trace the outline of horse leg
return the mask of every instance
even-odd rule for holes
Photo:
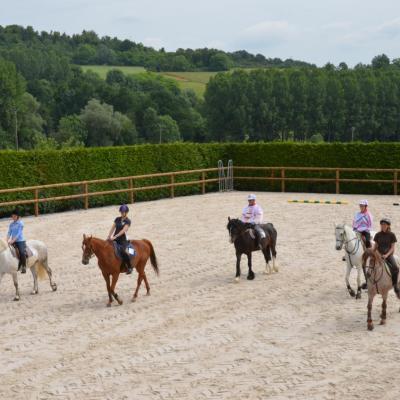
[[[270,274],[272,273],[272,269],[269,263],[269,262],[271,259],[271,255],[269,245],[267,248],[263,250],[263,254],[266,262],[266,267],[264,271],[264,274]]]
[[[15,296],[13,300],[15,301],[19,301],[20,299],[19,289],[18,284],[18,280],[17,273],[15,272],[13,273],[12,274],[13,281],[15,288]],[[4,273],[0,275],[0,282],[4,274]]]
[[[347,288],[349,293],[351,297],[355,297],[355,295],[356,295],[354,291],[351,287],[349,282],[349,278],[352,267],[348,261],[347,263],[347,267],[345,279]]]
[[[369,293],[368,303],[367,307],[368,311],[367,322],[367,326],[368,330],[373,330],[374,328],[374,327],[371,314],[373,299],[375,294]]]
[[[252,269],[252,254],[251,252],[247,254],[248,260],[248,274],[247,279],[249,280],[253,280],[255,276],[255,275]]]
[[[357,292],[356,299],[361,299],[361,288],[362,290],[361,283],[361,268],[359,267],[357,267]]]
[[[279,272],[279,268],[278,263],[276,259],[277,254],[276,251],[275,247],[275,243],[273,242],[270,249],[272,254],[271,254],[273,266],[273,271],[278,272]]]
[[[137,286],[132,299],[132,302],[135,302],[137,298],[139,289],[142,281],[143,280],[143,276],[140,272],[138,275],[137,282]]]
[[[45,269],[49,278],[49,280],[52,291],[56,291],[57,289],[57,285],[52,279],[52,271],[50,267],[48,266],[48,262],[47,258],[41,262],[42,267]]]
[[[38,278],[36,268],[35,269],[36,264],[34,264],[30,269],[32,274],[34,283],[33,288],[31,292],[32,295],[38,294]]]
[[[238,253],[236,253],[236,271],[235,282],[239,283],[241,272],[240,267],[240,263],[242,254]]]
[[[150,296],[150,288],[147,278],[146,274],[143,271],[143,277],[146,288],[147,293],[145,294],[148,296]]]
[[[109,302],[107,303],[107,307],[111,307],[111,304],[113,300],[111,293],[110,276],[109,274],[103,272],[103,276],[105,280],[108,294],[109,298]]]
[[[383,294],[382,295],[383,300],[382,305],[382,311],[380,316],[381,318],[380,324],[383,325],[387,324],[386,323],[386,317],[387,301],[388,291],[387,291]]]
[[[115,289],[119,276],[120,273],[119,272],[112,274],[111,292],[112,295],[118,303],[120,305],[124,304],[123,303],[123,301],[119,299],[118,295],[115,291]]]

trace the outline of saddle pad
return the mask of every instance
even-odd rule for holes
[[[248,228],[250,229],[247,229],[247,231],[252,239],[256,239],[255,233],[253,229],[252,228]]]
[[[114,251],[116,257],[122,260],[123,258],[123,252],[127,253],[130,258],[132,258],[134,257],[136,253],[134,248],[130,242],[126,248],[114,241],[113,243]]]
[[[387,262],[385,260],[384,264],[386,271],[391,278],[392,276],[391,271],[389,266]]]
[[[19,259],[19,256],[18,251],[15,247],[11,246],[10,249],[11,253],[13,257]],[[26,247],[25,252],[26,258],[32,257],[33,255],[33,253],[31,249],[27,246]]]

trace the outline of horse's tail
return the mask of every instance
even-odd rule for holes
[[[35,266],[37,275],[40,280],[42,280],[46,278],[47,277],[47,273],[45,268],[42,262],[38,261]]]
[[[153,269],[158,276],[159,274],[159,269],[156,255],[152,244],[149,240],[145,239],[143,239],[143,243],[144,242],[149,246],[150,250],[150,259]]]

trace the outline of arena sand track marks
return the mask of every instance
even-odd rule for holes
[[[105,307],[107,297],[104,282],[94,260],[87,266],[81,265],[81,241],[83,232],[105,237],[118,207],[111,207],[25,218],[27,237],[43,239],[49,246],[50,262],[60,290],[52,293],[45,282],[41,283],[39,296],[30,296],[31,276],[20,276],[22,298],[20,303],[12,303],[13,287],[10,277],[4,278],[0,287],[0,367],[1,375],[0,398],[45,399],[266,399],[325,399],[352,398],[375,399],[385,391],[386,398],[392,398],[400,388],[392,373],[400,362],[400,324],[399,303],[391,293],[388,305],[388,325],[369,333],[366,329],[366,293],[359,302],[348,297],[344,283],[344,267],[340,253],[334,250],[333,222],[350,221],[361,196],[341,196],[350,204],[346,207],[311,207],[287,202],[294,194],[257,193],[258,200],[264,209],[266,218],[277,226],[278,234],[278,260],[282,268],[278,274],[263,276],[264,264],[261,254],[254,254],[255,281],[245,280],[247,266],[242,268],[243,278],[238,285],[234,285],[235,255],[225,227],[228,215],[237,217],[246,203],[246,192],[235,192],[169,199],[133,205],[131,237],[151,239],[161,266],[159,278],[148,268],[152,296],[146,297],[141,289],[137,303],[129,303],[137,277],[121,275],[117,291],[125,301],[123,306]],[[392,217],[394,230],[400,232],[400,217],[393,207],[393,197],[368,196],[376,220],[384,214]],[[0,230],[5,233],[8,221],[2,220]],[[380,309],[377,305],[372,316],[377,320]]]

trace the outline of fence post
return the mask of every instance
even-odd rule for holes
[[[35,201],[34,206],[34,211],[36,218],[39,214],[39,205],[38,201],[39,195],[39,189],[35,189],[34,192],[34,197]]]
[[[397,197],[398,191],[398,172],[396,169],[394,172],[394,195],[396,195]]]
[[[202,194],[205,194],[206,191],[205,182],[206,175],[204,171],[202,171],[202,181],[201,186]]]
[[[285,192],[285,170],[283,169],[281,169],[281,192]]]
[[[87,209],[89,208],[89,204],[88,191],[88,184],[86,181],[83,186],[84,196],[85,194],[84,199],[84,208]]]
[[[175,177],[175,176],[172,172],[170,179],[171,186],[170,191],[170,197],[173,198],[174,198]]]
[[[134,203],[134,199],[133,186],[133,180],[131,177],[128,182],[129,192],[129,203],[132,204]]]
[[[336,194],[339,194],[340,192],[340,173],[339,169],[336,169]]]
[[[271,186],[272,190],[274,190],[276,185],[275,186],[275,182],[272,178],[271,182]],[[270,177],[273,178],[275,177],[275,171],[273,168],[271,171]]]

